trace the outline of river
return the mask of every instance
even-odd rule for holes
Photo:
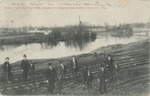
[[[107,34],[103,35],[98,35],[96,39],[96,40],[89,42],[73,42],[75,43],[69,42],[60,42],[55,44],[41,43],[22,44],[20,45],[5,45],[1,46],[0,51],[0,64],[1,64],[5,61],[5,57],[9,57],[10,59],[10,63],[12,63],[22,59],[23,54],[26,54],[28,59],[39,59],[56,58],[66,56],[75,55],[85,53],[87,53],[100,47],[109,45],[118,44],[128,44],[128,43],[142,40],[147,38],[149,37],[141,36],[134,36],[136,35],[129,37],[112,37],[111,35]]]

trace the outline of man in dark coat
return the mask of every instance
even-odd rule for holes
[[[57,81],[58,93],[61,94],[62,94],[62,88],[64,87],[62,87],[65,80],[65,78],[66,68],[62,62],[61,60],[60,65],[58,68]]]
[[[106,77],[106,70],[104,65],[102,63],[101,68],[98,73],[98,77],[99,87],[99,92],[102,93],[106,93],[106,81],[105,83]]]
[[[66,67],[65,66],[62,62],[61,60],[60,65],[59,67],[58,65],[58,73],[61,77],[63,80],[65,77],[66,71]]]
[[[27,82],[28,73],[29,65],[28,60],[25,58],[28,57],[24,54],[23,56],[24,58],[21,62],[21,66],[23,79],[24,82]]]
[[[113,78],[113,74],[114,70],[113,71],[114,67],[113,63],[114,61],[110,54],[108,54],[108,57],[106,59],[106,66],[108,70],[108,72],[109,76],[108,74],[109,78]]]
[[[64,81],[64,77],[61,76],[61,74],[58,74],[57,77],[57,81],[58,93],[61,94],[62,94],[63,83]]]
[[[56,76],[57,76],[55,69],[53,68],[51,63],[48,64],[49,67],[46,71],[46,77],[48,81],[48,93],[53,94],[54,92],[56,80]]]
[[[86,84],[87,76],[88,74],[87,73],[88,69],[86,65],[84,64],[83,63],[82,70],[83,82],[83,84]]]
[[[89,69],[87,72],[87,81],[86,82],[88,91],[90,91],[92,88],[93,75]]]
[[[4,67],[4,71],[6,78],[6,83],[10,83],[11,79],[11,66],[9,62],[9,57],[7,57],[5,58]]]
[[[71,63],[72,67],[73,71],[72,69],[73,72],[73,78],[75,83],[76,83],[77,77],[78,65],[76,58],[76,56],[72,56],[72,65]]]

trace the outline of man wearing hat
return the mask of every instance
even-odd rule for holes
[[[113,71],[114,67],[113,63],[114,61],[110,54],[108,54],[106,61],[106,66],[108,70],[108,75],[110,79],[111,77],[109,76],[112,76],[112,80],[113,79],[113,75],[114,69]]]
[[[73,71],[72,69],[73,73],[73,78],[75,83],[76,83],[77,75],[78,68],[78,64],[76,58],[76,56],[72,56],[72,62],[71,60],[72,64],[71,64]]]
[[[25,58],[27,57],[25,53],[23,56],[24,58],[21,62],[21,66],[23,79],[24,82],[27,82],[28,73],[29,65],[28,60]]]
[[[62,62],[61,60],[60,62],[60,66],[58,66],[58,72],[57,77],[57,81],[58,93],[61,94],[62,94],[63,85],[65,80],[65,78],[66,68]]]
[[[88,91],[90,91],[92,88],[92,82],[94,78],[92,72],[91,74],[91,70],[88,68],[87,74],[87,78],[86,82]]]
[[[66,67],[62,62],[61,60],[60,62],[60,66],[58,66],[58,73],[61,77],[63,80],[65,78],[66,68]]]
[[[100,69],[98,73],[98,79],[99,85],[99,89],[100,95],[102,93],[106,93],[106,81],[105,83],[106,79],[106,73],[105,66],[106,65],[102,64]]]
[[[87,78],[87,74],[88,76],[87,72],[88,70],[87,65],[83,64],[82,69],[82,74],[83,84],[86,84]]]
[[[53,94],[54,92],[56,79],[57,74],[56,73],[55,69],[53,68],[51,63],[48,63],[49,68],[46,70],[46,77],[48,80],[48,93]]]
[[[10,83],[11,79],[11,66],[9,62],[9,57],[7,57],[5,58],[4,67],[4,71],[6,78],[6,83]]]

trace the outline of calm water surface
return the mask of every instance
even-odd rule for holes
[[[141,36],[123,37],[113,37],[107,34],[108,35],[98,35],[96,40],[92,41],[93,42],[87,41],[89,42],[84,41],[80,42],[60,42],[55,44],[41,43],[35,43],[24,45],[26,44],[18,45],[5,45],[1,46],[0,51],[0,64],[2,64],[7,56],[10,57],[10,63],[12,63],[22,59],[22,55],[25,54],[27,54],[27,58],[30,59],[35,59],[52,58],[56,58],[65,56],[74,55],[85,53],[87,53],[100,47],[115,44],[126,44],[132,42],[139,41],[147,38],[148,37]]]

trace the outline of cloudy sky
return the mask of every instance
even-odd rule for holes
[[[150,21],[150,0],[99,0],[91,1],[93,2],[86,0],[82,1],[80,0],[76,1],[72,0],[59,1],[57,0],[51,1],[53,0],[43,0],[45,1],[39,0],[26,0],[28,1],[20,0],[0,0],[0,27],[3,26],[8,26],[8,25],[12,27],[29,26],[29,25],[36,26],[62,26],[72,24],[77,24],[78,22],[79,16],[80,14],[81,20],[91,23],[90,24],[100,25],[104,25],[106,22],[113,25],[114,25],[116,21],[116,24],[123,23],[147,22]],[[82,7],[85,9],[42,9],[44,7]],[[93,9],[89,9],[86,7],[95,7],[91,4],[97,4],[97,8],[98,6],[100,8]],[[25,7],[32,7],[34,8],[32,9],[20,9],[20,8],[24,6]],[[41,7],[41,9],[35,9],[34,7]],[[105,9],[101,8],[102,5],[104,5]],[[90,5],[86,5],[83,3],[86,3]],[[75,4],[81,4],[79,5],[73,5]],[[70,5],[65,5],[69,3]],[[59,5],[61,4],[66,4],[64,5]],[[15,9],[18,7],[19,9]],[[42,4],[40,5],[37,4]]]

